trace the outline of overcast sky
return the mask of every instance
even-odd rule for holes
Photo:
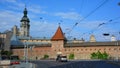
[[[119,35],[120,29],[120,7],[118,4],[120,1],[120,0],[0,0],[0,32],[4,32],[6,30],[10,30],[14,25],[18,25],[16,26],[20,27],[20,21],[23,15],[23,11],[25,7],[25,3],[28,11],[28,16],[30,20],[30,35],[34,37],[52,37],[54,34],[56,30],[59,25],[57,24],[61,23],[60,25],[67,38],[71,39],[75,38],[79,39],[83,38],[87,41],[89,41],[89,38],[91,34],[95,35],[97,41],[110,40],[110,37],[113,35],[117,37],[117,39],[120,39],[120,33]],[[103,36],[103,33],[108,33],[111,35],[107,37],[105,36]]]

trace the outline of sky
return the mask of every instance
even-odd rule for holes
[[[97,41],[110,41],[110,37],[113,35],[115,36],[117,40],[120,40],[120,26],[119,28],[120,22],[120,4],[119,6],[120,0],[0,0],[0,32],[3,32],[7,30],[11,30],[11,28],[15,25],[17,25],[19,29],[20,27],[20,21],[23,15],[23,11],[26,4],[26,7],[28,11],[28,17],[30,20],[30,35],[33,37],[47,37],[51,38],[53,36],[57,29],[59,25],[60,25],[63,31],[63,32],[68,39],[72,39],[75,38],[79,40],[82,38],[86,40],[84,41],[89,41],[90,37],[90,35],[94,35]],[[107,36],[104,36],[105,33],[109,33],[111,35]]]

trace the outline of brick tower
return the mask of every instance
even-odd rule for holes
[[[52,49],[53,53],[52,51],[53,55],[52,55],[54,59],[56,56],[56,55],[61,54],[62,54],[64,47],[65,37],[60,26],[59,26],[56,32],[53,36],[51,40],[52,44]]]

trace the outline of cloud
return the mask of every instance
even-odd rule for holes
[[[32,6],[28,6],[28,10],[33,13],[40,14],[46,14],[47,12],[43,10],[42,11],[43,7],[36,5],[30,5]]]
[[[18,11],[21,11],[21,9],[24,9],[25,5],[24,1],[10,0],[3,0],[1,1],[5,3],[3,4],[5,4],[7,8]],[[31,12],[37,14],[44,14],[48,12],[44,11],[43,10],[44,7],[39,6],[41,5],[31,4],[27,4],[27,6],[26,6],[29,12]],[[8,4],[6,2],[10,3],[8,7]]]
[[[10,29],[15,25],[19,25],[19,23],[21,15],[19,13],[15,13],[11,11],[7,10],[5,11],[0,11],[0,19],[1,25],[0,26],[0,30],[4,31]]]
[[[54,14],[56,15],[54,16],[59,16],[64,19],[65,19],[78,20],[82,18],[83,17],[79,14],[75,12],[59,12]]]
[[[102,20],[104,21],[100,20],[101,21],[98,20],[96,21],[90,21],[78,22],[79,23],[78,26],[79,27],[81,28],[92,29],[99,27],[100,24],[107,21]]]
[[[14,3],[17,1],[15,0],[1,0],[1,2],[5,2]]]
[[[34,38],[34,36],[37,37],[42,37],[46,36],[49,37],[53,36],[53,35],[56,30],[58,26],[55,24],[53,23],[55,22],[50,22],[46,21],[42,22],[34,20],[32,21],[31,22],[30,24],[32,24],[30,28],[32,29],[30,29],[31,33],[31,34]],[[33,24],[32,22],[33,22],[35,23]]]

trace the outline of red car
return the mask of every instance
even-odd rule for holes
[[[12,60],[11,65],[20,64],[20,62],[18,61],[13,61]]]

